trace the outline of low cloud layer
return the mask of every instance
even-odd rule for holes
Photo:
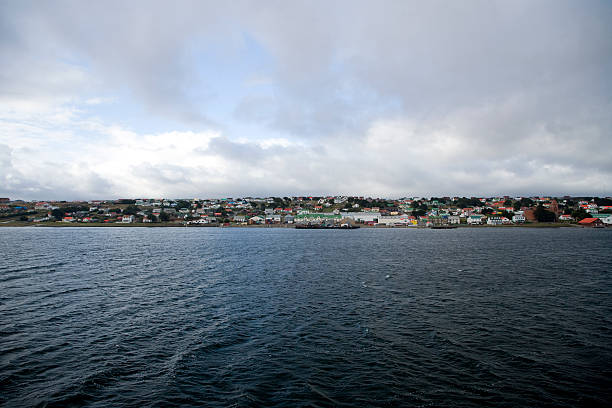
[[[336,2],[232,3],[231,7],[202,2],[182,2],[178,8],[162,3],[7,2],[0,9],[0,195],[28,199],[62,199],[151,196],[184,197],[344,193],[389,196],[455,194],[612,194],[612,114],[612,25],[612,8],[608,2],[439,2]]]

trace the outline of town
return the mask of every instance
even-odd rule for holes
[[[590,227],[604,227],[612,225],[612,198],[586,197],[444,197],[388,199],[350,196],[288,197],[200,199],[131,199],[76,201],[28,201],[0,198],[0,225],[56,225],[63,226],[73,224],[97,226],[102,225],[163,226],[260,226],[331,225],[350,222],[355,225],[378,227],[428,227],[441,226],[570,225]]]

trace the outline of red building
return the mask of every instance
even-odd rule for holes
[[[602,227],[604,226],[602,221],[598,218],[585,218],[578,223],[579,225],[587,227]]]

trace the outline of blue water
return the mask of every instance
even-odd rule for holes
[[[214,228],[0,228],[0,406],[169,407],[173,406],[244,407],[356,406],[543,407],[610,406],[612,390],[612,230],[507,228],[439,230],[363,229],[350,231]]]

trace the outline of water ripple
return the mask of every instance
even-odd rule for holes
[[[608,406],[612,397],[612,230],[571,229],[372,230],[339,231],[268,229],[1,228],[0,289],[0,404],[4,406],[63,407],[67,406],[120,407],[217,406],[221,407],[438,406],[461,407],[496,406]]]

